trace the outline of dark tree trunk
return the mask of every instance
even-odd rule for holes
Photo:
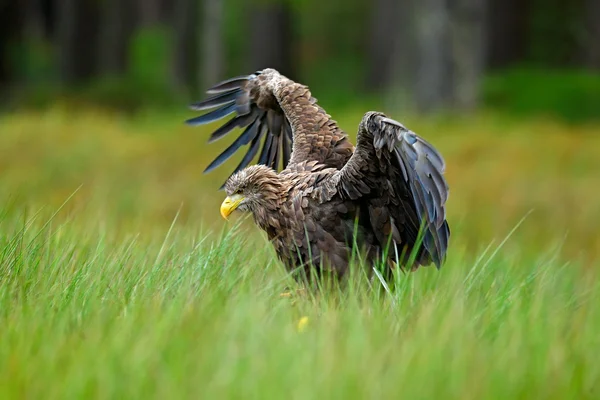
[[[368,68],[366,85],[369,90],[380,90],[386,88],[394,78],[392,72],[392,68],[394,56],[394,44],[396,40],[404,40],[406,32],[405,25],[399,24],[398,18],[402,16],[398,11],[401,7],[404,14],[410,6],[410,1],[400,2],[396,0],[377,0],[373,2],[372,10],[373,11],[369,25],[370,29],[370,36],[366,53],[368,60],[367,68]],[[403,32],[397,31],[403,28]]]
[[[176,90],[181,93],[188,95],[196,95],[198,83],[197,81],[198,51],[198,38],[199,2],[194,0],[177,0],[175,4],[174,17],[173,21],[174,33],[173,72],[173,79]]]
[[[76,84],[84,82],[92,78],[96,70],[98,19],[99,12],[98,7],[98,2],[93,0],[60,0],[58,4],[58,28],[59,62],[60,74],[63,84]]]
[[[293,46],[291,11],[288,4],[284,2],[280,3],[270,2],[264,3],[253,4],[249,10],[250,16],[249,20],[253,24],[249,27],[251,41],[250,48],[249,67],[251,71],[267,68],[274,68],[292,79],[296,79],[295,74],[294,61],[292,56]]]
[[[425,113],[438,111],[444,108],[451,95],[452,86],[451,81],[452,77],[451,64],[450,14],[445,0],[423,0],[416,1],[415,8],[416,12],[414,16],[416,23],[416,50],[415,55],[417,63],[415,82],[415,93],[414,98],[418,110]]]
[[[451,38],[452,70],[452,96],[451,103],[453,108],[468,111],[474,110],[478,105],[479,84],[483,75],[485,56],[485,26],[486,0],[452,0],[451,5],[450,34]]]
[[[486,58],[486,67],[493,69],[503,68],[524,60],[527,55],[529,20],[531,4],[530,0],[488,0],[489,2],[485,20],[487,21],[486,40],[487,45]]]
[[[600,0],[585,0],[585,6],[584,10],[585,14],[585,31],[584,42],[582,47],[583,51],[583,60],[585,65],[589,68],[597,70],[600,70]]]
[[[99,46],[100,54],[99,67],[103,75],[121,75],[125,73],[127,69],[127,61],[129,45],[134,29],[133,19],[135,10],[135,5],[133,0],[105,0],[102,5],[103,9],[101,32],[101,36]]]
[[[223,36],[223,24],[224,4],[224,0],[204,0],[202,15],[203,22],[201,33],[202,54],[201,61],[202,64],[200,82],[202,87],[208,87],[221,79],[225,78],[223,70],[224,49]]]
[[[451,44],[449,20],[450,16],[446,0],[407,0],[396,5],[392,19],[392,24],[387,32],[387,39],[384,33],[376,34],[382,37],[383,42],[378,42],[375,46],[381,46],[381,51],[386,50],[391,53],[388,77],[380,81],[388,89],[386,97],[389,106],[394,108],[411,109],[424,113],[436,112],[444,108],[452,92],[452,73]],[[385,61],[380,56],[375,60],[370,60],[374,64]],[[378,67],[383,74],[383,69]]]
[[[397,3],[392,16],[394,23],[392,30],[380,35],[384,41],[374,45],[379,45],[390,53],[390,57],[386,80],[380,83],[385,90],[386,107],[393,109],[398,108],[404,110],[414,109],[415,105],[415,80],[419,66],[419,60],[417,56],[417,45],[415,15],[416,9],[415,0],[408,0]],[[373,65],[371,69],[372,79],[378,79],[374,77],[376,60],[369,60]],[[375,50],[371,49],[369,53],[374,54]],[[376,24],[376,18],[371,24]]]
[[[30,3],[38,6],[39,11],[44,33],[45,38],[51,40],[55,38],[57,33],[57,9],[58,7],[55,0],[39,0],[39,2],[31,1]]]
[[[24,10],[21,3],[16,1],[4,2],[0,7],[0,101],[2,101],[8,96],[8,92],[16,77],[12,56],[15,54],[15,47],[22,38],[24,18]]]
[[[149,27],[154,26],[160,24],[162,20],[161,13],[163,5],[160,0],[137,0],[137,6],[139,22],[141,26],[145,27]]]
[[[27,32],[27,36],[37,38],[45,38],[47,33],[46,29],[43,10],[41,1],[34,1],[30,0],[24,2],[24,19],[25,17],[24,25]],[[0,13],[2,12],[0,9]]]

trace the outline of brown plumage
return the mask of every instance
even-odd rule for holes
[[[443,158],[431,145],[401,124],[377,112],[367,112],[359,125],[356,148],[352,145],[335,121],[319,106],[308,88],[287,78],[271,68],[247,76],[234,78],[220,83],[208,90],[210,97],[192,106],[194,110],[218,109],[187,121],[191,125],[205,124],[235,113],[234,117],[213,133],[210,141],[220,138],[238,126],[245,128],[241,135],[207,167],[207,172],[221,164],[243,145],[249,144],[249,150],[224,185],[227,196],[220,209],[225,218],[235,209],[252,213],[256,224],[265,231],[280,258],[289,270],[298,268],[309,274],[309,268],[332,270],[340,277],[347,271],[353,243],[361,250],[370,264],[384,261],[388,269],[398,264],[404,268],[413,250],[416,255],[412,268],[433,263],[439,268],[445,259],[450,232],[446,219],[445,204],[448,197],[448,187],[443,174],[445,166]],[[257,165],[248,166],[257,153],[263,136],[264,142]],[[280,157],[284,170],[277,172]]]

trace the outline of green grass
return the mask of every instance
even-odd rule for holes
[[[591,71],[562,69],[554,70],[550,69],[521,67],[497,72],[486,77],[484,81],[482,93],[483,102],[489,107],[523,117],[534,115],[553,115],[560,118],[566,122],[574,124],[589,121],[600,122],[600,113],[597,106],[600,102],[600,74]]]
[[[225,171],[202,177],[201,170],[224,143],[202,149],[207,132],[178,126],[182,116],[147,114],[130,119],[94,112],[73,115],[56,110],[41,114],[16,114],[1,118],[0,133],[0,398],[476,398],[597,398],[600,391],[600,311],[598,263],[600,255],[598,174],[600,149],[597,126],[568,127],[552,121],[511,122],[495,116],[477,116],[467,121],[442,119],[404,121],[439,147],[448,160],[448,178],[452,189],[448,209],[453,234],[448,261],[440,271],[428,267],[400,278],[396,293],[390,293],[357,277],[346,291],[289,300],[278,295],[290,282],[265,240],[249,222],[223,224],[217,210],[223,194],[216,191]],[[351,111],[338,114],[341,125],[352,133],[361,115]],[[304,331],[298,332],[297,322],[304,315],[310,319]]]

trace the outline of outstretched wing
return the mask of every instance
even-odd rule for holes
[[[250,91],[252,82],[260,74],[260,70],[254,74],[232,78],[219,83],[207,90],[209,96],[205,99],[190,106],[193,110],[200,111],[213,110],[205,114],[187,120],[186,123],[193,126],[208,124],[232,115],[235,115],[212,133],[208,141],[210,143],[222,138],[236,128],[244,128],[243,132],[220,154],[207,166],[204,172],[209,172],[218,167],[231,157],[243,146],[248,145],[246,153],[232,174],[248,166],[260,150],[258,164],[266,165],[277,170],[280,162],[285,169],[290,159],[293,138],[290,122],[285,116],[281,108],[276,104],[259,107],[256,101],[252,99]]]
[[[334,179],[335,191],[345,198],[354,200],[365,199],[369,203],[371,223],[375,234],[382,243],[388,239],[384,234],[391,234],[394,245],[402,249],[406,247],[410,252],[416,246],[421,234],[423,246],[417,251],[417,263],[423,265],[434,262],[439,269],[445,258],[450,232],[446,217],[445,205],[449,192],[447,183],[443,175],[445,168],[444,159],[433,146],[398,122],[388,118],[384,114],[372,112],[366,114],[361,122],[357,138],[357,147],[352,157]]]
[[[308,88],[289,79],[273,69],[264,69],[253,74],[229,79],[218,84],[208,90],[209,97],[191,106],[195,110],[201,111],[214,109],[208,113],[185,121],[191,125],[201,125],[213,122],[234,114],[235,116],[211,134],[209,142],[220,139],[236,128],[244,128],[242,134],[226,149],[210,163],[204,172],[209,172],[227,160],[243,145],[249,145],[247,152],[232,174],[248,166],[259,150],[263,139],[258,163],[269,166],[277,170],[280,158],[284,169],[289,165],[312,161],[340,170],[352,154],[354,148],[345,134],[322,108],[317,105]]]

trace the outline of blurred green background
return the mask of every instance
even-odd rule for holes
[[[428,112],[467,110],[482,107],[524,115],[547,115],[574,122],[599,118],[600,90],[600,59],[599,6],[596,0],[459,0],[448,2],[437,0],[378,0],[371,2],[363,0],[332,1],[298,0],[39,0],[7,1],[0,6],[0,85],[4,109],[43,108],[62,102],[79,106],[96,105],[121,111],[135,111],[149,106],[181,108],[182,103],[198,97],[208,85],[228,77],[271,66],[313,88],[328,107],[341,107],[361,103],[374,106],[383,103],[402,115],[409,111]]]

